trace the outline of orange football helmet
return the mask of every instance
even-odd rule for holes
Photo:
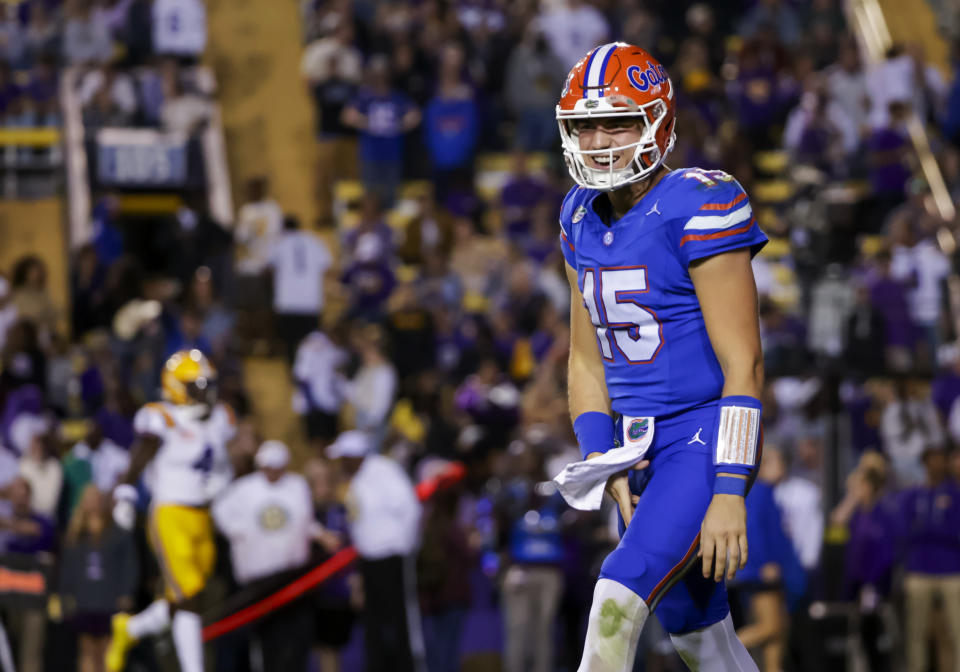
[[[673,85],[662,65],[644,49],[621,42],[597,46],[575,65],[567,77],[556,111],[566,162],[571,176],[582,187],[609,191],[646,178],[656,170],[674,146],[675,137],[676,104]],[[577,128],[573,121],[578,119],[635,115],[643,124],[643,135],[640,141],[624,146],[598,150],[580,150]],[[588,166],[584,160],[585,156],[606,154],[609,158],[610,169],[601,169]],[[614,170],[614,153],[634,149],[633,159],[627,167]]]

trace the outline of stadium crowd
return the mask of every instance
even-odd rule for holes
[[[865,64],[838,2],[736,1],[720,12],[701,2],[379,2],[302,0],[303,77],[317,105],[316,138],[328,162],[319,168],[318,189],[332,205],[323,239],[306,230],[271,197],[267,178],[251,181],[233,229],[226,231],[193,202],[145,236],[118,216],[114,196],[102,195],[91,212],[97,236],[72,256],[69,316],[54,309],[41,259],[26,256],[0,279],[0,464],[2,557],[41,564],[51,575],[50,600],[0,604],[20,670],[100,669],[110,614],[150,603],[157,579],[142,533],[125,534],[110,523],[110,492],[128,464],[135,408],[159,397],[159,370],[171,352],[196,348],[211,357],[219,373],[219,391],[241,419],[231,450],[238,474],[287,467],[269,458],[255,462],[261,440],[243,384],[243,357],[266,345],[287,358],[307,446],[305,470],[319,518],[334,534],[319,542],[310,564],[339,548],[348,532],[338,497],[347,479],[325,455],[341,431],[355,426],[417,481],[453,460],[467,464],[467,480],[424,508],[415,567],[429,672],[460,670],[460,660],[500,654],[506,671],[574,669],[598,564],[616,540],[611,510],[587,514],[568,509],[546,481],[578,455],[564,397],[570,301],[558,243],[557,213],[567,181],[552,110],[568,68],[594,45],[615,39],[642,45],[664,62],[676,88],[680,119],[670,165],[723,169],[742,182],[772,243],[755,261],[766,368],[764,467],[748,503],[752,560],[734,587],[737,630],[767,671],[845,669],[852,654],[876,670],[947,670],[960,653],[960,358],[950,238],[957,224],[939,219],[904,126],[911,113],[923,120],[954,202],[960,197],[960,78],[948,82],[915,44],[894,48],[881,63]],[[138,124],[192,129],[203,120],[204,99],[181,100],[181,67],[195,62],[205,47],[203,3],[167,0],[23,0],[5,3],[0,33],[0,116],[7,125],[57,124],[56,70],[68,64],[88,68],[81,87],[88,127]],[[361,669],[349,614],[362,606],[362,582],[350,576],[323,588],[311,637],[323,669]],[[652,670],[684,669],[652,621],[644,633],[639,665]],[[224,544],[212,604],[246,584]],[[163,11],[190,11],[188,36],[170,40]],[[218,669],[245,669],[235,640],[218,643]],[[165,650],[142,646],[130,669],[155,669]],[[337,196],[336,180],[359,178],[363,196]],[[491,168],[490,154],[509,157]]]

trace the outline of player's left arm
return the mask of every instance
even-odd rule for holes
[[[750,248],[741,248],[694,261],[689,268],[711,343],[724,375],[723,397],[748,397],[755,400],[760,398],[763,384],[763,363],[760,341],[757,292],[750,262]],[[704,519],[701,531],[701,550],[704,577],[712,575],[716,581],[733,577],[736,571],[744,567],[747,560],[746,513],[743,496],[739,494],[716,493],[713,498]],[[718,472],[725,479],[741,479],[746,480],[747,476],[732,469],[727,473],[718,465]]]

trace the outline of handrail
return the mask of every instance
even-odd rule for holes
[[[876,0],[847,0],[846,7],[849,21],[854,28],[863,53],[870,62],[878,63],[884,59],[886,53],[893,43],[883,12]],[[907,129],[937,209],[944,222],[952,222],[956,216],[956,209],[934,155],[931,150],[928,137],[922,121],[911,111]],[[944,225],[936,236],[944,254],[952,255],[956,249],[956,242],[952,233]]]

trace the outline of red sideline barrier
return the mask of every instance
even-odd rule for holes
[[[204,641],[210,641],[250,623],[292,601],[349,566],[357,557],[357,551],[352,547],[347,547],[338,552],[334,556],[285,587],[254,604],[205,627],[203,631]],[[462,463],[453,463],[436,477],[418,484],[415,490],[420,501],[427,501],[439,491],[450,487],[464,478],[466,470]]]

